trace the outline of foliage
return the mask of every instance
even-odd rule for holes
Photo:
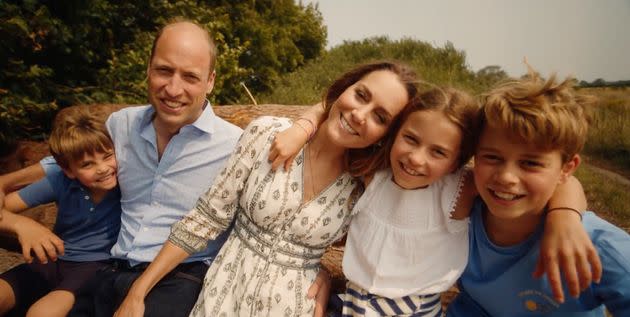
[[[480,74],[473,72],[466,63],[466,56],[464,52],[456,49],[450,42],[442,47],[437,47],[422,41],[410,39],[404,39],[393,41],[385,37],[374,37],[359,41],[347,41],[342,44],[331,49],[319,58],[310,62],[295,72],[285,75],[274,87],[271,93],[260,96],[261,102],[287,104],[310,104],[320,100],[323,92],[332,82],[336,78],[344,72],[359,64],[371,61],[385,59],[402,61],[415,69],[421,79],[429,83],[459,87],[475,93],[479,93],[507,76],[498,66],[493,66]]]
[[[607,81],[601,78],[599,78],[594,80],[590,83],[584,80],[579,81],[579,86],[582,87],[612,87],[617,88],[630,87],[630,80],[629,80]]]
[[[155,31],[173,17],[182,17],[194,20],[209,29],[218,46],[217,76],[212,101],[219,104],[246,101],[241,82],[255,93],[265,92],[284,73],[293,71],[322,53],[325,45],[326,32],[321,15],[313,5],[304,6],[291,0],[226,1],[216,0],[145,1],[89,0],[48,1],[42,0],[2,0],[0,4],[0,35],[3,39],[0,54],[0,65],[4,71],[0,75],[0,146],[15,137],[28,137],[45,134],[49,129],[50,118],[57,108],[79,103],[146,103],[146,65]]]
[[[592,118],[590,126],[588,140],[585,146],[585,153],[597,159],[605,161],[612,165],[617,169],[623,170],[625,174],[630,174],[630,125],[626,124],[630,121],[630,89],[610,88],[584,88],[579,90],[582,93],[594,95],[598,98],[598,103],[592,110]]]

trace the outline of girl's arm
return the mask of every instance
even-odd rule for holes
[[[587,207],[584,191],[580,182],[572,175],[568,180],[558,186],[548,204],[548,210],[554,210],[547,214],[543,239],[541,245],[540,254],[535,271],[533,276],[539,277],[546,273],[552,288],[553,294],[557,301],[564,302],[564,297],[560,272],[562,271],[571,295],[577,297],[582,290],[589,286],[592,281],[599,282],[602,272],[602,267],[598,254],[581,222],[581,214]]]
[[[292,126],[283,131],[277,133],[271,147],[268,159],[271,163],[272,167],[274,171],[283,164],[285,170],[289,169],[295,157],[314,134],[318,126],[325,120],[323,104],[319,103],[312,106],[297,119],[293,122]]]
[[[127,295],[113,316],[119,317],[122,316],[132,316],[143,317],[145,308],[144,299],[149,292],[161,279],[190,255],[185,251],[169,241],[167,241],[154,260],[132,285]]]

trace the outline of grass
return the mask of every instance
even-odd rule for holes
[[[607,176],[596,171],[587,165],[582,165],[577,171],[575,175],[579,179],[583,186],[589,203],[589,210],[593,210],[599,216],[603,218],[630,233],[630,209],[627,207],[630,206],[630,195],[626,194],[630,191],[630,186],[624,185],[611,179]]]
[[[630,123],[630,87],[624,88],[584,88],[579,90],[580,93],[584,93],[596,96],[599,102],[592,108],[592,120],[589,132],[588,140],[583,153],[592,158],[592,164],[601,165],[610,170],[614,170],[625,176],[630,178]]]

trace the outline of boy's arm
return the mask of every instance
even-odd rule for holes
[[[535,271],[533,276],[539,277],[546,273],[556,300],[563,303],[564,297],[560,272],[562,271],[571,295],[577,297],[581,291],[588,287],[592,281],[599,282],[602,272],[601,262],[595,248],[581,222],[581,214],[587,207],[584,191],[580,183],[575,177],[571,176],[566,182],[558,186],[548,204],[548,210],[554,210],[546,215],[544,234],[541,245],[540,254]]]
[[[455,210],[451,214],[451,218],[459,220],[464,219],[468,217],[472,208],[475,198],[478,194],[474,181],[473,175],[471,169],[466,169],[464,177],[464,183],[456,204]]]
[[[58,254],[64,254],[64,248],[63,241],[49,229],[36,221],[28,217],[16,214],[25,210],[29,207],[21,198],[17,192],[12,192],[5,197],[4,202],[4,217],[0,221],[0,231],[9,232],[16,235],[22,248],[22,253],[26,262],[30,264],[33,260],[31,250],[41,263],[47,263],[48,259],[56,261]]]
[[[314,134],[318,127],[324,120],[324,109],[323,104],[319,103],[312,106],[297,119],[293,122],[292,126],[283,131],[277,133],[271,147],[268,159],[271,163],[272,167],[274,171],[283,164],[285,171],[289,169],[295,157]]]

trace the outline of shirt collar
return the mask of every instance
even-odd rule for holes
[[[76,179],[70,179],[70,181],[69,188],[74,189],[81,189],[88,190]]]
[[[185,129],[188,127],[193,127],[205,133],[209,134],[213,134],[215,130],[215,120],[216,116],[209,101],[206,98],[204,108],[200,116],[197,120],[190,124],[181,128]],[[146,128],[151,127],[152,120],[155,114],[155,110],[153,106],[149,106],[142,119],[141,128],[142,131],[146,130]]]

